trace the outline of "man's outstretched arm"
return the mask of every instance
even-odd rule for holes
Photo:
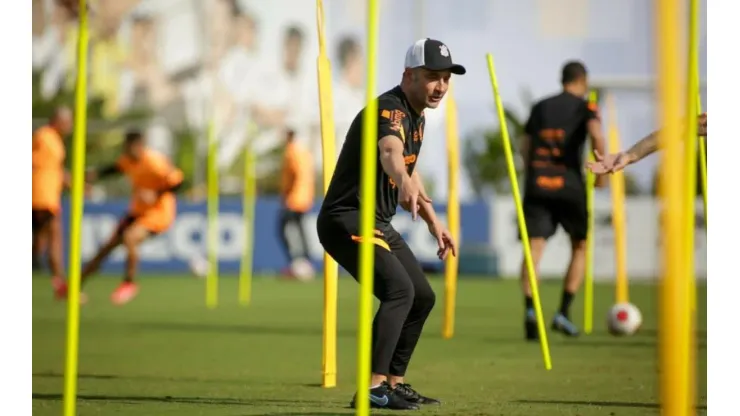
[[[659,130],[653,132],[639,141],[629,149],[626,152],[630,160],[630,163],[634,163],[653,153],[658,150],[659,144]],[[697,136],[707,136],[707,115],[704,113],[698,117]]]

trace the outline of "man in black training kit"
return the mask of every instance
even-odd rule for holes
[[[556,231],[558,224],[570,235],[572,256],[565,280],[560,307],[552,322],[552,328],[569,336],[579,336],[579,330],[569,318],[569,308],[575,294],[581,285],[585,270],[586,240],[588,229],[588,219],[583,154],[587,135],[591,137],[591,145],[596,154],[604,154],[604,140],[596,106],[588,103],[584,98],[588,91],[587,72],[585,66],[579,62],[572,61],[565,64],[562,70],[562,92],[538,102],[533,107],[525,129],[521,152],[526,168],[526,177],[523,207],[534,266],[536,271],[547,241]],[[521,283],[525,298],[525,335],[527,340],[538,340],[538,334],[531,290],[525,260],[521,268]],[[604,176],[597,180],[597,187],[603,186]]]
[[[440,404],[437,400],[420,395],[404,381],[406,370],[427,318],[435,302],[435,295],[413,253],[400,235],[390,224],[398,204],[411,213],[415,221],[418,213],[426,222],[430,232],[438,241],[438,257],[443,260],[449,253],[456,254],[455,244],[445,226],[438,220],[418,174],[414,169],[424,137],[424,109],[437,107],[447,91],[451,74],[463,75],[466,68],[453,63],[447,46],[438,40],[422,39],[413,44],[406,53],[405,68],[400,85],[378,96],[378,160],[375,226],[374,294],[381,302],[373,323],[372,374],[370,395],[371,407],[402,410],[419,408],[419,404]],[[325,250],[357,280],[358,276],[359,209],[360,205],[360,175],[363,109],[352,122],[336,164],[336,168],[317,220],[318,236]]]

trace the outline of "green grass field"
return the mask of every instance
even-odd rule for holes
[[[337,389],[321,389],[321,342],[322,282],[302,283],[256,278],[252,306],[238,306],[236,278],[221,278],[220,305],[215,311],[205,308],[204,281],[186,277],[143,278],[140,296],[124,308],[111,305],[108,297],[118,279],[100,278],[89,285],[90,302],[82,307],[78,415],[284,415],[340,415],[355,413],[347,406],[354,392],[355,376],[357,284],[349,278],[340,278]],[[617,339],[606,334],[603,320],[614,296],[613,286],[596,285],[595,333],[576,340],[549,333],[553,370],[544,371],[539,345],[523,342],[522,324],[523,302],[515,281],[463,280],[459,284],[456,334],[452,340],[441,340],[442,280],[433,278],[438,300],[410,367],[407,381],[424,393],[443,400],[443,406],[424,408],[419,413],[439,415],[543,415],[614,416],[659,414],[656,369],[656,287],[651,285],[631,285],[631,300],[640,307],[646,320],[639,335]],[[35,415],[60,415],[62,403],[66,305],[53,300],[47,278],[33,279],[33,409]],[[698,414],[706,414],[706,292],[703,286],[698,292]],[[548,322],[559,301],[559,281],[541,285],[545,316]],[[582,324],[582,298],[580,294],[573,307],[575,322]]]

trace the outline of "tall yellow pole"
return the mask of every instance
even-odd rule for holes
[[[87,112],[87,69],[89,36],[88,29],[88,14],[85,0],[79,0],[76,89],[75,103],[71,203],[70,224],[69,279],[67,313],[67,330],[65,358],[64,393],[63,416],[74,416],[76,412],[79,343],[81,264],[81,225],[84,208],[84,180]]]
[[[687,416],[691,413],[688,404],[689,388],[688,373],[690,326],[689,314],[688,273],[683,260],[685,249],[683,238],[683,214],[682,193],[685,189],[682,183],[684,163],[681,146],[680,109],[682,87],[678,71],[680,67],[681,13],[681,2],[677,0],[657,0],[655,12],[656,20],[656,38],[658,95],[660,99],[660,126],[659,141],[661,149],[661,185],[663,225],[662,252],[662,274],[660,294],[659,369],[660,400],[663,416]]]
[[[317,63],[321,131],[323,182],[324,196],[328,190],[334,170],[336,161],[335,127],[333,110],[331,65],[326,52],[323,5],[322,0],[317,0],[317,27],[319,43],[319,51]],[[336,387],[337,357],[337,301],[338,279],[338,267],[335,261],[328,253],[324,252],[324,290],[322,352],[322,386],[326,388]]]
[[[627,248],[626,228],[625,205],[625,185],[624,172],[620,171],[610,175],[612,203],[612,221],[614,232],[616,277],[616,303],[623,303],[629,301],[629,286],[627,274],[627,260],[626,256]],[[606,105],[609,113],[608,134],[609,150],[612,154],[621,151],[621,147],[616,119],[616,112],[612,97],[609,93],[606,98]]]
[[[457,109],[451,84],[447,93],[446,114],[446,129],[448,164],[448,193],[447,216],[448,226],[454,240],[460,244],[460,229],[459,182],[459,143],[457,119]],[[444,298],[444,307],[442,336],[446,339],[452,338],[454,333],[455,313],[455,306],[457,287],[459,262],[458,257],[449,255],[445,261],[444,279],[445,283]]]

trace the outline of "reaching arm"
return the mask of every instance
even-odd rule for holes
[[[658,148],[658,131],[656,131],[640,140],[626,151],[627,156],[630,163],[634,163],[655,152]]]
[[[591,141],[591,147],[595,160],[597,156],[605,154],[605,140],[603,136],[602,128],[600,120],[598,118],[594,118],[588,121],[587,126],[588,131]],[[606,186],[606,176],[596,176],[594,186],[600,188]]]
[[[161,163],[161,167],[158,169],[160,173],[161,183],[157,192],[158,197],[167,193],[177,191],[182,185],[184,178],[183,172],[179,169],[171,164],[167,161]]]
[[[630,163],[634,163],[653,153],[658,150],[659,144],[659,130],[653,132],[640,140],[633,146],[625,152],[627,155]],[[707,115],[705,113],[698,116],[697,135],[700,136],[707,136]]]
[[[92,182],[100,179],[104,179],[116,175],[123,173],[120,167],[117,163],[113,163],[115,164],[108,165],[93,171],[88,172],[86,176],[87,181]]]

